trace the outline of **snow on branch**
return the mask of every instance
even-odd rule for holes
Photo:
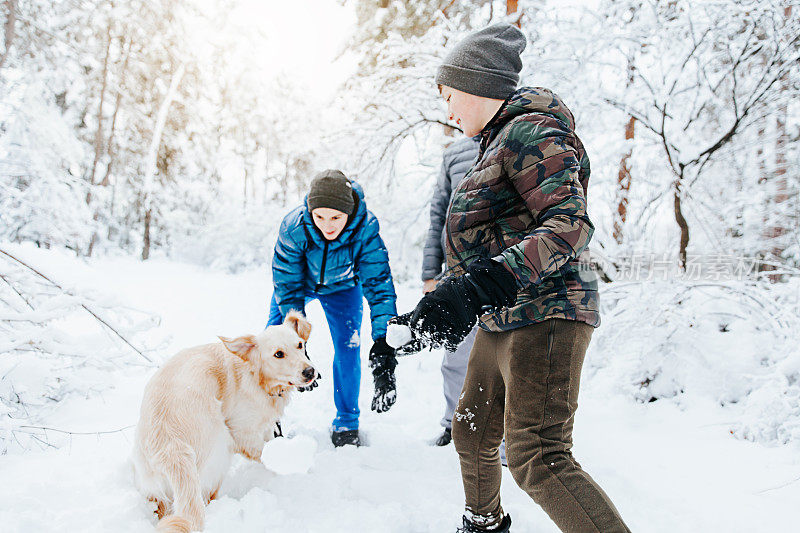
[[[62,441],[49,438],[54,431],[44,423],[48,415],[58,408],[59,403],[69,395],[94,396],[109,387],[108,373],[132,366],[153,365],[153,359],[147,352],[152,350],[143,346],[142,337],[160,321],[156,316],[127,307],[86,289],[65,286],[45,274],[28,259],[21,259],[19,253],[0,248],[0,418],[0,454],[11,449],[26,450],[32,447],[58,446]]]

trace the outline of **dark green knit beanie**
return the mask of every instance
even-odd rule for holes
[[[350,182],[340,170],[329,169],[321,172],[315,176],[311,183],[310,190],[307,197],[307,206],[310,211],[322,207],[335,209],[351,216],[354,209],[355,203],[352,186]]]

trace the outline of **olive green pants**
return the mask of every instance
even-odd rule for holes
[[[629,532],[619,513],[605,493],[572,456],[572,431],[583,361],[594,328],[582,322],[559,319],[550,320],[506,332],[496,333],[479,330],[471,353],[462,394],[452,423],[452,434],[460,459],[467,509],[485,523],[490,524],[503,513],[500,502],[501,466],[498,449],[505,432],[508,465],[515,482],[542,507],[563,532]]]

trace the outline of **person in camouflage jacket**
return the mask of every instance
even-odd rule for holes
[[[594,229],[587,213],[586,196],[590,172],[589,159],[580,140],[574,132],[574,118],[564,103],[549,89],[523,87],[512,94],[481,133],[481,150],[479,159],[454,193],[446,225],[447,263],[452,275],[461,275],[475,259],[493,257],[502,262],[514,273],[518,291],[513,305],[481,317],[481,324],[491,331],[502,331],[521,327],[550,318],[577,320],[597,327],[600,322],[597,292],[597,277],[589,267],[588,248]]]
[[[572,456],[572,431],[583,361],[593,330],[600,324],[596,276],[585,265],[594,228],[586,210],[590,161],[575,131],[575,119],[560,98],[546,88],[517,87],[525,38],[520,29],[502,22],[472,33],[452,48],[435,76],[449,113],[467,136],[481,134],[480,157],[454,192],[446,222],[447,276],[409,312],[390,321],[410,326],[414,339],[398,352],[412,351],[422,345],[451,347],[461,341],[478,319],[480,326],[469,359],[467,375],[453,420],[452,435],[460,459],[466,506],[459,533],[508,532],[512,521],[500,504],[501,467],[498,448],[505,435],[507,464],[514,479],[564,532],[630,532],[611,500]]]

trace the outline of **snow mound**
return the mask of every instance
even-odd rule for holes
[[[601,296],[603,324],[597,331],[585,363],[594,385],[624,392],[642,403],[670,399],[683,406],[696,398],[709,399],[730,410],[734,418],[729,430],[737,437],[756,441],[785,443],[800,440],[800,316],[798,279],[783,285],[740,281],[720,282],[692,282],[673,280],[638,283],[617,283],[606,286]]]

